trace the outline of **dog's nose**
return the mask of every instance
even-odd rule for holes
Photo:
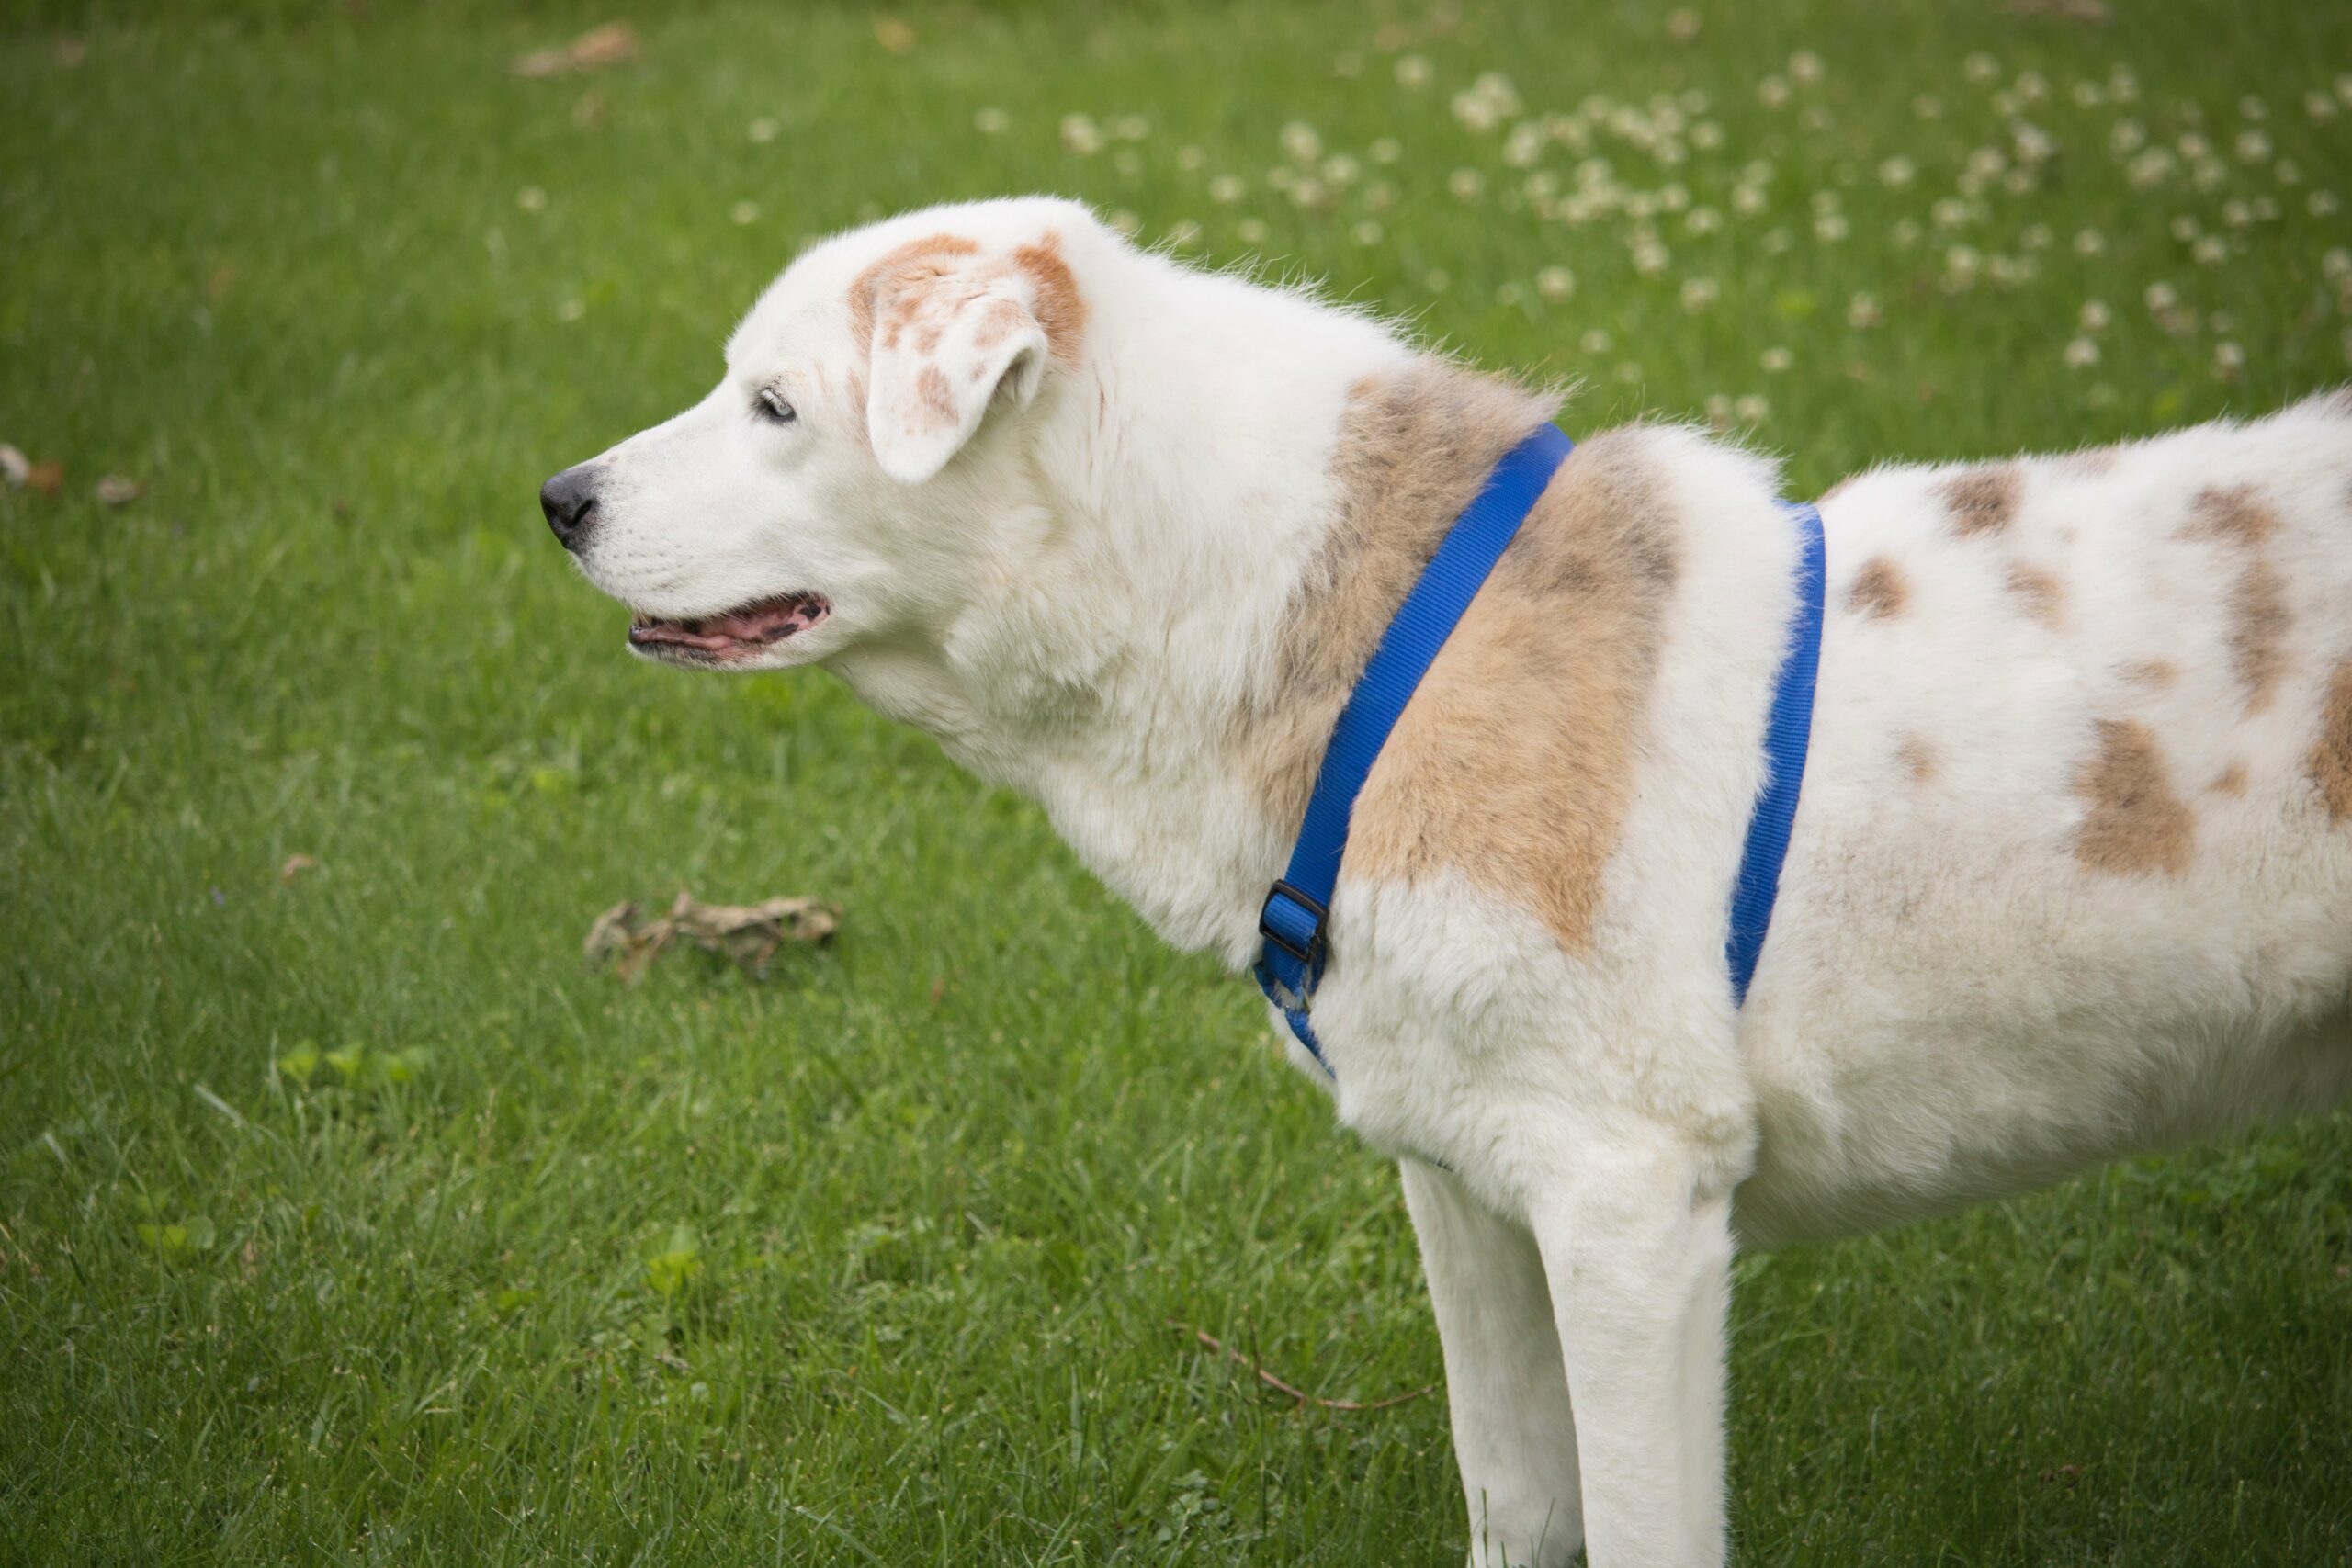
[[[596,502],[596,478],[587,464],[565,469],[547,481],[540,491],[541,507],[553,534],[565,548],[576,552],[584,546]]]

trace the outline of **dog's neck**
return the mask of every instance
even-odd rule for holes
[[[977,493],[1007,497],[998,535],[1030,542],[1020,569],[984,587],[937,637],[856,649],[834,667],[877,710],[931,731],[964,766],[1036,797],[1080,857],[1171,942],[1243,965],[1256,953],[1259,903],[1287,857],[1330,727],[1377,638],[1443,533],[1500,453],[1551,412],[1551,402],[1412,351],[1375,322],[1300,297],[1131,255],[1095,288],[1110,292],[1082,363],[1036,414],[1023,460],[973,454],[998,468]]]

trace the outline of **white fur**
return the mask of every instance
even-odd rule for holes
[[[1954,537],[1933,469],[1881,471],[1826,504],[1834,604],[1866,556],[1887,554],[1914,585],[1905,613],[1875,622],[1833,613],[1825,642],[1810,765],[1770,943],[1745,1011],[1734,1012],[1722,964],[1727,894],[1763,766],[1759,737],[1791,608],[1795,551],[1770,464],[1679,430],[1650,430],[1687,542],[1643,733],[1636,787],[1589,952],[1572,958],[1532,915],[1450,873],[1410,884],[1341,878],[1332,914],[1336,965],[1315,1005],[1341,1121],[1399,1155],[1442,1332],[1476,1562],[1711,1563],[1724,1554],[1723,1335],[1732,1245],[1838,1232],[2018,1189],[2149,1144],[2324,1103],[2351,1088],[2352,832],[2291,803],[2326,670],[2352,651],[2352,560],[2344,513],[2352,421],[2312,405],[2251,427],[2211,426],[2127,452],[2109,475],[2031,466],[2022,512],[1997,545]],[[1335,509],[1330,461],[1351,387],[1415,355],[1386,326],[1314,299],[1137,253],[1076,205],[1033,198],[922,211],[827,242],[788,269],[734,334],[726,378],[704,403],[608,452],[586,575],[641,612],[690,619],[780,592],[822,592],[831,616],[742,667],[825,664],[881,711],[932,731],[959,761],[1040,799],[1080,855],[1172,942],[1245,965],[1291,833],[1237,773],[1225,745],[1235,712],[1267,690],[1285,605]],[[907,447],[856,400],[909,367],[856,352],[847,291],[877,256],[945,231],[996,256],[1055,233],[1087,307],[1076,364],[1027,339],[978,377],[951,434]],[[2090,875],[2069,859],[2089,727],[2114,715],[2143,718],[2188,770],[2243,759],[2256,783],[2242,799],[2199,797],[2196,862],[2182,877]],[[2242,715],[2216,586],[2234,570],[2222,544],[2185,545],[2151,519],[2202,485],[2255,479],[2291,514],[2275,548],[2296,609],[2290,677],[2267,713]],[[2063,634],[2021,620],[1998,576],[2016,558],[2049,569],[2068,589]],[[1893,756],[1905,734],[1927,736],[1943,764],[1930,785],[1902,781]],[[2162,655],[2183,671],[2165,692],[2130,688],[2122,666]],[[802,411],[781,429],[746,412],[773,385]]]

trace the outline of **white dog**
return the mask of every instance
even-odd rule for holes
[[[1724,1554],[1723,1329],[1733,1247],[1839,1234],[2025,1189],[2128,1152],[2333,1103],[2352,1082],[2352,400],[2342,391],[2262,420],[2057,457],[1869,471],[1826,498],[1828,604],[1808,765],[1769,942],[1743,1006],[1725,976],[1726,904],[1765,767],[1761,735],[1792,618],[1799,547],[1769,460],[1672,425],[1584,434],[1421,684],[1356,802],[1314,1014],[1340,1121],[1399,1156],[1442,1341],[1475,1563],[1712,1564]],[[548,517],[591,581],[634,610],[637,652],[693,668],[829,667],[880,712],[924,728],[965,766],[1039,798],[1079,854],[1170,941],[1247,967],[1338,711],[1420,567],[1501,454],[1555,412],[1555,399],[1431,356],[1365,315],[1136,251],[1080,206],[1036,197],[921,211],[823,243],[787,269],[735,332],[720,384],[697,406],[548,482]]]

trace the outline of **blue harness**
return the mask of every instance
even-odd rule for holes
[[[1564,433],[1546,423],[1500,458],[1480,491],[1458,518],[1387,628],[1335,726],[1285,874],[1273,884],[1261,912],[1262,948],[1254,973],[1267,997],[1325,1072],[1333,1072],[1310,1026],[1310,1005],[1329,957],[1325,930],[1354,801],[1396,723],[1441,649],[1573,446]],[[1807,750],[1824,611],[1826,549],[1821,521],[1813,506],[1788,504],[1804,535],[1799,602],[1791,649],[1778,676],[1766,737],[1770,777],[1750,821],[1729,918],[1726,956],[1735,1003],[1744,1001],[1769,926],[1795,812]]]

